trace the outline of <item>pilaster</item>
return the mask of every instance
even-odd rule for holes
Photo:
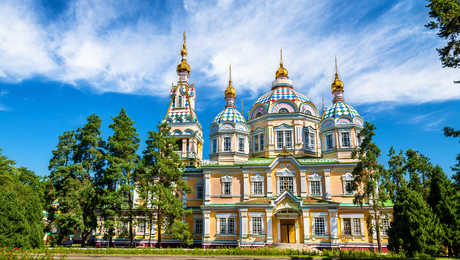
[[[272,209],[266,209],[266,216],[267,220],[266,231],[267,231],[266,244],[272,244],[273,242],[273,232],[272,213]]]
[[[331,246],[334,247],[338,246],[339,241],[338,232],[338,222],[337,209],[329,209],[330,225],[331,242]]]
[[[272,174],[270,170],[266,172],[266,176],[267,186],[266,184],[267,190],[267,197],[272,197]]]
[[[300,172],[300,176],[301,192],[301,196],[302,198],[306,198],[307,197],[306,186],[306,172],[305,170],[301,170]]]
[[[240,239],[242,240],[247,238],[248,236],[248,229],[247,231],[248,225],[247,226],[248,220],[248,209],[241,208],[240,210],[239,208],[240,224]]]
[[[330,198],[331,200],[330,185],[330,169],[324,169],[324,174],[323,172],[324,178],[324,185],[325,187],[324,198],[329,200]]]
[[[203,234],[203,242],[209,238],[210,236],[210,210],[203,210],[203,223],[204,227]]]
[[[304,235],[304,243],[307,243],[310,238],[310,231],[309,214],[309,209],[303,209],[303,217]]]
[[[204,179],[205,183],[204,187],[205,191],[205,199],[204,204],[206,205],[210,204],[211,192],[211,187],[210,183],[211,173],[209,171],[205,171],[204,174]]]
[[[249,199],[249,180],[248,173],[247,171],[243,171],[243,177],[244,181],[243,186],[243,198],[245,201]]]

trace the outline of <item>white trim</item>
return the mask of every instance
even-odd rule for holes
[[[250,212],[248,213],[250,217],[261,217],[265,216],[265,212]]]
[[[232,182],[232,177],[228,175],[224,175],[226,176],[221,177],[221,182]]]
[[[252,175],[250,176],[251,182],[263,182],[264,180],[264,176],[263,176],[259,174],[255,174],[257,175]]]
[[[227,218],[236,217],[236,214],[234,213],[216,213],[216,218]]]
[[[343,213],[339,215],[341,219],[342,218],[360,218],[360,219],[364,218],[364,214],[362,213]]]
[[[284,168],[276,172],[276,176],[279,177],[294,177],[296,176],[296,172],[294,171],[289,170],[288,168]]]
[[[328,212],[312,212],[310,213],[311,217],[323,217],[327,216],[326,217],[328,216]]]

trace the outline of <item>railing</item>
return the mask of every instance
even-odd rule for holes
[[[175,151],[175,153],[179,155],[181,159],[195,159],[196,157],[195,153],[193,152],[187,152],[179,151]]]

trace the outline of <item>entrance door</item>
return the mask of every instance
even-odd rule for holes
[[[295,225],[294,220],[280,220],[280,224],[281,240],[282,243],[296,243],[295,238]]]

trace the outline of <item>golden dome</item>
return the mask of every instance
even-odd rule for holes
[[[278,70],[277,69],[275,76],[276,74],[276,79],[278,79],[280,77],[284,77],[288,78],[288,72],[286,68],[285,69],[283,65],[282,54],[282,49],[280,49],[280,66]]]
[[[190,65],[187,62],[186,57],[188,53],[186,47],[186,36],[184,31],[183,36],[183,45],[181,50],[181,54],[182,58],[180,63],[177,66],[177,73],[184,72],[190,73],[191,69]]]
[[[224,94],[225,94],[225,98],[230,98],[228,97],[235,98],[236,98],[236,91],[233,87],[232,85],[231,74],[231,66],[230,64],[229,71],[229,82],[228,86],[225,91]]]
[[[331,85],[331,87],[332,91],[343,90],[344,88],[344,83],[339,79],[337,65],[337,59],[335,56],[335,67],[336,71],[335,74],[335,78]]]

